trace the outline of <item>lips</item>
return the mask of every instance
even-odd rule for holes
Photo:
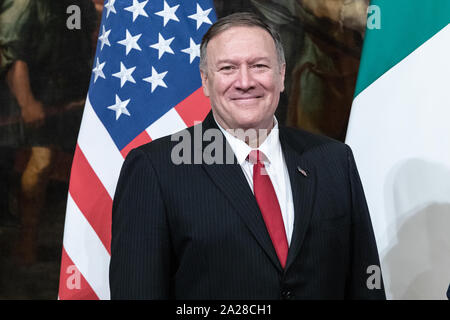
[[[234,101],[247,101],[251,100],[258,99],[262,98],[262,95],[254,95],[250,96],[239,96],[231,97],[230,99]]]

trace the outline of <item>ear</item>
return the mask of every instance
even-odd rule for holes
[[[204,70],[200,70],[201,79],[202,81],[202,85],[203,91],[205,96],[208,97],[210,96],[209,92],[208,83],[208,76],[206,71]]]
[[[285,90],[285,86],[284,81],[285,83],[285,77],[286,65],[284,62],[280,67],[280,82],[281,80],[280,92],[283,92]]]

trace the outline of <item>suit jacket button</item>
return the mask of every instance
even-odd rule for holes
[[[284,290],[283,292],[282,290],[281,296],[283,300],[288,300],[293,298],[293,294],[292,292],[288,290]]]

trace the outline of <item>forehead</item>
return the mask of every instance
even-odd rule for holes
[[[207,48],[207,55],[210,57],[220,57],[227,56],[227,58],[231,58],[234,56],[244,56],[255,55],[255,54],[271,58],[276,56],[275,42],[269,32],[259,27],[253,26],[233,26],[221,32],[213,37],[209,42]]]

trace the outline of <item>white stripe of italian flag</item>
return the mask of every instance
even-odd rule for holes
[[[450,0],[378,0],[370,3],[379,7],[381,21],[379,29],[366,30],[363,50],[354,101],[349,122],[346,141],[353,149],[369,207],[378,247],[387,295],[390,299],[445,299],[450,280]]]

